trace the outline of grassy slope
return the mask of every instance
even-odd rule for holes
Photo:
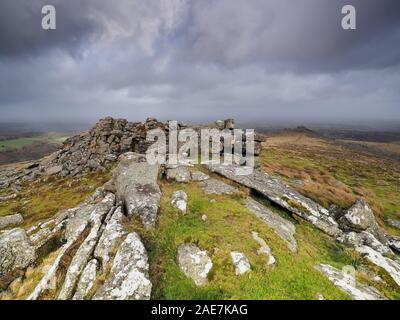
[[[136,221],[132,221],[127,225],[128,229],[138,231],[142,234],[150,258],[150,274],[153,284],[153,298],[162,299],[317,299],[317,293],[321,293],[328,299],[349,299],[347,295],[332,284],[327,278],[314,268],[318,263],[326,263],[339,268],[350,264],[357,267],[359,280],[369,282],[377,287],[389,297],[400,299],[400,292],[387,275],[378,268],[370,266],[351,250],[336,243],[330,238],[310,225],[300,220],[295,220],[286,212],[276,208],[271,208],[277,213],[295,222],[297,227],[296,236],[299,246],[298,252],[293,254],[287,248],[284,242],[265,224],[259,221],[243,204],[247,193],[245,189],[237,196],[206,196],[195,182],[185,185],[162,182],[163,195],[157,227],[153,230],[146,230]],[[36,183],[23,190],[19,198],[0,206],[0,215],[23,211],[28,226],[36,222],[50,217],[59,210],[74,207],[99,186],[109,179],[109,173],[101,174],[96,173],[79,178]],[[214,263],[209,284],[202,288],[197,288],[182,272],[176,262],[177,247],[184,242],[194,242],[207,251]],[[6,298],[20,299],[25,297],[37,284],[46,268],[56,255],[52,253],[40,262],[37,267],[28,271],[24,282],[16,285],[15,294]],[[234,250],[241,251],[247,255],[252,266],[252,272],[239,277],[235,275],[229,252]],[[173,192],[180,189],[185,190],[189,197],[189,213],[184,216],[170,205],[170,197]],[[266,257],[257,255],[258,243],[252,238],[251,231],[257,231],[270,247],[277,261],[276,266],[268,267]],[[370,281],[366,275],[373,271],[387,281],[389,285],[379,285]],[[201,217],[204,213],[209,218],[204,222]],[[209,202],[213,198],[217,202]]]
[[[143,230],[137,222],[131,223],[131,229],[140,230],[149,252],[152,279],[154,289],[152,298],[163,299],[316,299],[318,293],[322,293],[327,299],[349,299],[347,295],[335,287],[327,278],[313,267],[320,263],[327,263],[339,268],[356,262],[354,254],[305,222],[298,221],[296,236],[300,250],[294,254],[289,251],[283,241],[265,224],[259,221],[243,204],[244,198],[240,196],[212,196],[217,201],[213,204],[194,182],[188,185],[162,184],[163,193],[162,204],[157,228],[153,231]],[[176,262],[177,247],[184,242],[196,243],[209,254],[214,264],[209,276],[210,283],[202,288],[196,287],[181,271]],[[229,252],[234,250],[244,252],[249,259],[252,266],[252,272],[239,277],[235,275]],[[257,231],[268,244],[277,260],[277,264],[271,268],[266,265],[266,256],[257,256],[258,243],[252,238],[251,231]],[[169,204],[172,192],[180,189],[185,190],[189,197],[189,212],[185,217]],[[201,218],[204,213],[209,218],[204,222]],[[279,212],[287,217],[287,212]],[[394,290],[389,289],[389,295]]]
[[[263,151],[262,156],[263,169],[267,172],[281,176],[290,184],[302,193],[327,207],[332,204],[347,206],[351,205],[357,198],[362,197],[367,200],[382,223],[389,217],[399,217],[400,209],[400,162],[390,161],[378,158],[374,156],[355,152],[345,148],[337,146],[330,142],[318,139],[303,136],[297,137],[291,137],[273,138]],[[389,227],[385,226],[391,233],[400,235],[400,231]],[[293,182],[297,179],[303,180],[304,185],[299,185]]]
[[[86,197],[90,195],[100,186],[110,179],[110,172],[103,173],[91,173],[79,178],[65,179],[51,178],[45,182],[26,183],[23,187],[22,191],[16,199],[0,203],[0,216],[3,216],[16,213],[21,213],[24,217],[25,222],[23,226],[27,227],[39,221],[50,218],[56,213],[61,210],[74,207],[83,201]],[[12,191],[4,191],[3,194],[10,194]]]

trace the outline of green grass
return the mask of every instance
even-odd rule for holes
[[[11,150],[16,150],[32,144],[36,142],[63,142],[67,137],[66,135],[62,134],[44,134],[46,135],[41,135],[30,137],[26,137],[15,139],[0,141],[0,152]]]
[[[24,218],[24,227],[27,227],[39,221],[50,218],[59,211],[65,209],[74,207],[80,203],[88,196],[92,194],[97,188],[101,186],[111,178],[110,172],[101,173],[97,172],[87,174],[81,177],[65,179],[55,178],[51,178],[46,181],[38,181],[34,183],[26,183],[23,187],[21,192],[16,199],[0,203],[0,216],[3,216],[17,213],[21,213]],[[13,193],[9,190],[2,193],[7,194]]]
[[[298,221],[296,236],[299,246],[298,253],[291,253],[282,239],[277,236],[267,225],[259,221],[244,205],[244,199],[240,196],[213,196],[216,202],[212,204],[195,183],[187,185],[164,184],[162,202],[157,228],[152,231],[144,230],[137,221],[130,223],[129,229],[139,231],[142,235],[149,254],[151,272],[150,273],[153,284],[153,298],[162,299],[316,299],[319,292],[329,299],[350,299],[347,295],[336,287],[314,267],[320,263],[326,263],[339,268],[349,264],[354,264],[354,259],[349,250],[335,242],[329,237],[303,221]],[[184,242],[195,243],[209,254],[214,265],[209,275],[209,285],[199,288],[183,274],[176,262],[177,247]],[[250,273],[237,277],[230,256],[230,251],[239,251],[245,253],[251,263],[252,269]],[[251,231],[257,231],[271,248],[277,262],[276,266],[268,267],[266,257],[257,255],[258,243],[252,238]],[[189,212],[184,216],[169,204],[172,192],[180,189],[185,190],[189,198]],[[209,218],[204,222],[201,217],[204,213]],[[288,215],[283,210],[280,215]]]

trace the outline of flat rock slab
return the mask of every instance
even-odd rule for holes
[[[83,203],[75,208],[67,210],[66,212],[61,212],[57,219],[60,218],[63,231],[63,238],[66,242],[61,247],[58,255],[28,298],[30,300],[39,300],[46,291],[56,291],[60,273],[65,273],[65,277],[58,299],[70,299],[81,275],[92,256],[93,251],[100,234],[101,225],[105,215],[113,208],[115,201],[115,196],[112,194],[106,194],[100,202],[93,204]],[[55,230],[61,226],[56,225]]]
[[[347,293],[355,300],[385,300],[385,298],[379,291],[372,287],[356,282],[356,280],[353,276],[339,270],[329,265],[321,264],[316,268],[324,273],[333,284]]]
[[[268,199],[295,214],[310,222],[318,228],[330,235],[336,237],[342,233],[338,226],[337,222],[331,217],[328,210],[284,184],[278,179],[260,171],[254,170],[250,173],[246,175],[241,175],[241,167],[232,165],[211,164],[207,166],[211,171],[247,187],[266,197]]]
[[[235,271],[236,275],[241,275],[246,273],[249,272],[251,267],[248,259],[243,253],[239,252],[231,252],[231,255],[232,261],[235,267]]]
[[[73,300],[84,300],[88,299],[89,294],[91,290],[92,289],[97,276],[98,262],[95,258],[88,263],[83,271],[78,283],[76,291],[73,297]]]
[[[124,230],[123,222],[124,218],[123,212],[121,207],[118,207],[112,214],[108,221],[106,221],[106,225],[97,244],[96,248],[94,252],[94,256],[100,261],[103,271],[105,271],[109,262],[111,259],[112,252],[117,249],[117,245],[121,242],[123,237],[127,234]]]
[[[115,196],[112,194],[108,194],[102,201],[95,205],[95,207],[91,213],[89,222],[91,227],[88,235],[78,249],[75,254],[66,273],[63,285],[60,291],[58,298],[60,300],[68,300],[72,298],[77,284],[82,273],[89,261],[90,261],[103,229],[103,222],[105,218],[110,211],[113,212],[113,208],[115,200]]]
[[[15,215],[10,215],[2,217],[0,217],[0,230],[19,225],[23,223],[24,221],[23,216],[20,214],[13,214]]]
[[[193,172],[192,175],[192,180],[195,181],[204,181],[209,179],[210,177],[206,174],[202,172],[198,171],[197,172]]]
[[[210,179],[199,183],[205,193],[208,194],[215,194],[219,195],[226,194],[231,195],[239,192],[239,189],[238,189],[219,180],[215,179]]]
[[[151,295],[152,285],[149,279],[148,272],[148,259],[146,250],[138,234],[136,233],[130,233],[120,247],[114,259],[110,274],[103,286],[98,290],[93,299],[96,300],[149,300]]]
[[[356,248],[356,252],[357,251],[365,256],[369,261],[378,266],[382,268],[390,274],[390,275],[397,284],[399,287],[400,285],[400,263],[384,256],[380,253],[372,249],[371,247],[367,246],[361,246]]]
[[[187,277],[193,280],[197,286],[202,286],[208,283],[208,279],[207,277],[213,265],[211,260],[208,256],[206,251],[203,251],[194,244],[187,243],[179,246],[177,259],[180,267]]]
[[[114,173],[114,181],[118,199],[123,201],[128,216],[138,216],[146,227],[152,227],[155,225],[158,211],[160,206],[161,192],[157,183],[160,165],[151,165],[147,163],[146,159],[133,153],[129,153],[122,156],[120,163]]]
[[[295,225],[291,222],[274,213],[269,209],[263,205],[253,199],[249,197],[246,200],[246,207],[256,215],[259,219],[263,221],[271,228],[284,240],[288,247],[292,252],[297,252],[297,242],[295,238],[296,229]]]

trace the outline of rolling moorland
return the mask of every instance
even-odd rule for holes
[[[34,258],[23,265],[2,271],[0,299],[268,299],[400,299],[399,253],[388,248],[379,235],[400,236],[400,183],[399,140],[379,141],[316,132],[303,128],[266,133],[262,139],[262,149],[258,155],[259,171],[272,181],[271,189],[284,190],[278,201],[255,184],[232,180],[227,174],[209,166],[197,165],[186,168],[149,168],[140,159],[141,141],[131,150],[115,149],[116,144],[124,147],[125,131],[141,136],[143,130],[162,125],[153,120],[129,128],[128,124],[107,120],[90,131],[66,140],[57,156],[50,155],[39,162],[20,162],[4,166],[0,169],[29,172],[27,178],[3,188],[0,192],[0,218],[18,214],[23,218],[0,231],[0,239],[11,230],[25,230],[27,241],[35,250]],[[336,221],[312,219],[314,207],[322,213],[326,207],[332,217],[339,211],[347,212],[359,199],[363,199],[373,211],[374,221],[364,230],[342,225],[343,213]],[[101,166],[92,158],[77,168],[64,169],[75,161],[74,154],[81,151],[84,158],[87,146],[104,150],[108,157]],[[141,275],[133,293],[114,293],[111,289],[123,289],[128,280],[119,278],[121,273],[133,271]],[[379,238],[379,243],[340,241],[341,236],[358,236],[367,231]],[[143,186],[134,194],[147,204],[145,211],[137,211],[137,199],[125,190],[135,189],[139,183]],[[391,268],[369,258],[367,249],[372,247]],[[355,286],[341,271],[345,266],[354,268]],[[89,223],[84,213],[88,209],[102,217]],[[121,265],[121,261],[131,256],[136,265]],[[186,251],[198,258],[197,264],[185,256]],[[0,249],[7,253],[7,243],[0,240]],[[83,227],[80,235],[72,236],[81,223]],[[129,243],[137,250],[131,254]],[[117,126],[122,136],[115,133]],[[106,139],[100,138],[107,131]],[[125,151],[137,153],[125,155]],[[122,176],[130,176],[129,182]]]

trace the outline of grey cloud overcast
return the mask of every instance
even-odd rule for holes
[[[235,117],[243,120],[294,119],[309,119],[329,122],[338,119],[400,120],[400,1],[396,0],[120,0],[2,0],[0,4],[0,120],[5,121],[92,121],[106,115],[139,120],[147,116],[156,116],[163,119],[175,118],[190,120]],[[341,6],[352,3],[357,9],[357,31],[345,31],[340,28]],[[41,30],[41,7],[50,3],[57,8],[57,30],[48,32]]]

